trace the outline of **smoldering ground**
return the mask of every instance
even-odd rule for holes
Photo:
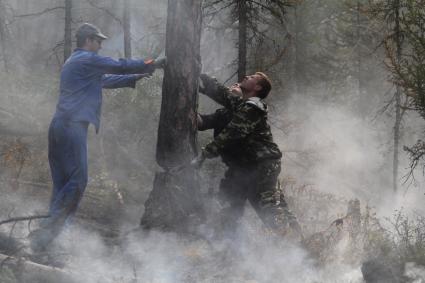
[[[75,227],[62,235],[57,244],[61,246],[61,252],[64,256],[69,258],[66,268],[71,271],[76,282],[232,282],[362,282],[360,270],[341,263],[326,267],[317,268],[303,249],[294,244],[284,240],[267,235],[260,226],[251,224],[256,222],[254,216],[250,214],[245,220],[236,238],[231,241],[216,241],[201,239],[187,238],[170,233],[152,232],[135,232],[128,234],[118,246],[112,247],[104,242],[100,236]]]
[[[66,269],[71,271],[75,282],[243,282],[247,281],[260,282],[362,282],[360,266],[335,262],[322,266],[317,266],[315,262],[303,248],[285,240],[273,238],[266,234],[258,219],[251,209],[248,209],[237,237],[233,242],[211,240],[208,229],[202,231],[205,236],[204,240],[182,237],[178,235],[153,231],[146,233],[131,233],[112,245],[96,232],[86,230],[77,226],[64,232],[57,244],[61,249],[57,253],[66,260]],[[379,195],[388,188],[379,181],[385,180],[386,171],[380,171],[385,163],[385,156],[374,150],[382,145],[381,135],[370,125],[340,106],[331,105],[319,107],[316,101],[307,102],[299,99],[288,104],[284,116],[271,111],[271,115],[276,115],[281,119],[294,123],[298,127],[286,133],[274,128],[275,138],[285,153],[283,176],[293,175],[299,182],[305,182],[314,185],[319,191],[328,192],[348,198],[357,197],[363,201],[369,199],[369,204],[381,208],[386,216],[399,206],[393,204],[389,207],[387,201],[379,200]],[[37,203],[34,198],[29,199],[25,185],[12,195],[8,189],[7,197],[2,197],[3,216],[12,211],[12,215],[30,214],[43,212],[47,206],[48,190],[39,188],[45,192]],[[121,237],[130,228],[135,227],[142,212],[142,206],[135,207],[133,203],[134,210],[127,212],[128,218],[115,220],[121,227]],[[421,276],[421,268],[408,266],[413,278]],[[88,187],[85,202],[94,193],[100,187]],[[113,171],[116,177],[125,173],[126,168],[116,168],[120,171]],[[216,204],[206,204],[211,206],[211,218],[217,211]],[[217,187],[219,176],[215,176],[215,181],[207,184]],[[104,209],[112,214],[114,203]],[[138,193],[138,199],[140,204],[146,195]],[[220,161],[216,160],[205,166],[217,166]],[[303,153],[309,162],[303,164]],[[417,194],[414,199],[419,202],[421,194]],[[112,187],[108,187],[109,194],[114,194]],[[110,198],[95,198],[102,202]],[[335,217],[344,211],[335,211]],[[24,236],[27,228],[23,226],[22,231]],[[359,142],[358,131],[363,134]],[[150,184],[140,184],[149,189]],[[340,257],[346,251],[342,247]],[[304,112],[310,113],[306,119]],[[124,194],[124,206],[127,204]],[[2,227],[7,231],[11,227]],[[117,215],[109,215],[112,219]],[[97,213],[95,208],[91,213]],[[402,197],[400,201],[406,203]]]
[[[252,209],[248,206],[236,238],[232,241],[220,241],[212,239],[212,228],[204,224],[199,232],[203,238],[182,237],[175,234],[155,231],[140,233],[125,233],[136,227],[143,211],[141,204],[146,195],[139,192],[136,196],[137,207],[132,203],[133,208],[121,214],[116,213],[128,204],[128,196],[123,188],[124,203],[110,201],[115,194],[114,187],[101,182],[102,189],[93,178],[84,198],[79,216],[86,219],[86,224],[93,221],[87,218],[87,211],[102,224],[106,218],[113,219],[115,224],[106,223],[106,229],[113,228],[119,230],[117,240],[108,240],[89,225],[90,231],[78,225],[69,227],[55,245],[60,248],[56,252],[66,263],[65,269],[70,271],[75,282],[289,282],[363,282],[359,262],[354,265],[343,260],[347,258],[347,244],[342,240],[334,255],[338,260],[319,266],[304,248],[290,241],[274,238],[267,234]],[[275,138],[285,153],[282,178],[292,176],[300,183],[311,183],[317,190],[348,198],[355,197],[379,208],[383,205],[382,212],[389,216],[397,206],[393,205],[388,209],[388,203],[373,197],[388,189],[378,182],[386,179],[386,171],[380,172],[386,157],[374,151],[382,145],[382,136],[375,131],[380,125],[370,125],[368,120],[361,120],[344,107],[330,104],[326,105],[317,101],[294,98],[284,108],[284,115],[279,114],[282,109],[271,110],[271,115],[288,121],[287,132],[274,128]],[[1,200],[4,215],[16,207],[11,215],[42,213],[47,208],[48,190],[39,188],[45,192],[41,197],[29,199],[26,186],[11,194],[11,188],[2,190],[8,195]],[[210,185],[216,190],[222,169],[218,159],[205,164],[208,173],[215,165],[216,171],[212,176],[202,173],[204,185],[202,189],[206,195]],[[208,220],[214,219],[219,209],[218,204],[210,198],[204,204],[209,207]],[[409,266],[406,272],[420,278],[420,267]],[[110,171],[113,176],[125,175],[126,168],[116,168],[120,171]],[[19,231],[23,237],[28,231],[24,224]],[[94,207],[97,202],[107,202],[106,207]],[[334,214],[335,218],[346,211],[335,209]],[[138,186],[151,187],[148,180]],[[212,138],[207,134],[200,141]],[[92,150],[96,156],[96,147],[92,145]],[[365,172],[360,179],[358,171]],[[10,227],[1,227],[7,232]],[[362,135],[359,143],[359,131]],[[356,189],[364,187],[368,190]]]
[[[155,143],[160,103],[161,79],[160,75],[140,83],[136,91],[105,92],[101,134],[96,136],[91,128],[89,137],[90,181],[75,225],[68,228],[58,240],[56,254],[63,259],[76,282],[332,282],[361,282],[360,261],[355,264],[343,262],[351,253],[342,239],[334,255],[338,259],[319,266],[303,247],[286,240],[273,238],[265,232],[259,220],[249,205],[235,239],[225,241],[213,240],[210,222],[203,225],[199,232],[201,238],[186,237],[157,231],[126,233],[138,225],[143,211],[143,204],[152,186],[154,172],[159,169],[155,164]],[[423,180],[418,177],[416,186],[402,188],[400,195],[391,196],[391,142],[392,116],[377,114],[386,101],[377,90],[368,106],[369,115],[361,115],[353,109],[350,97],[355,96],[355,91],[338,91],[338,98],[333,100],[320,86],[312,87],[304,94],[290,93],[285,85],[289,78],[280,76],[279,65],[270,71],[275,82],[284,81],[282,86],[274,86],[270,103],[270,118],[275,138],[284,153],[282,179],[291,178],[301,185],[308,184],[321,193],[329,193],[342,198],[360,198],[363,210],[366,204],[374,207],[382,216],[391,216],[394,210],[402,206],[407,210],[423,207]],[[30,44],[20,45],[16,50],[20,74],[2,74],[1,107],[7,109],[9,113],[1,112],[1,126],[9,130],[2,137],[3,153],[19,144],[26,146],[31,154],[25,161],[21,172],[19,154],[2,160],[1,175],[3,179],[0,203],[2,217],[44,213],[47,209],[50,187],[47,159],[47,130],[57,97],[57,71],[62,63],[49,51],[42,52],[44,45],[53,46],[60,40],[56,27],[50,23],[60,19],[62,15],[55,14],[31,22],[28,17],[12,28],[21,42],[35,42],[37,48]],[[132,32],[137,45],[135,53],[141,56],[159,50],[164,43],[165,9],[166,1],[138,1],[133,8],[135,22]],[[204,72],[216,75],[222,83],[234,73],[232,62],[236,57],[235,30],[228,27],[219,37],[213,35],[214,29],[204,33],[202,59]],[[111,40],[105,42],[102,54],[120,56],[122,50],[119,24],[110,22],[98,8],[91,10],[81,2],[75,7],[86,21],[96,19],[98,25],[105,28]],[[216,191],[224,168],[217,159],[205,164],[203,192]],[[419,123],[417,119],[409,116],[402,144],[413,144]],[[18,0],[15,6],[24,13],[49,5],[49,1],[24,5]],[[220,208],[209,195],[205,204],[208,208],[208,220],[214,218]],[[201,96],[199,112],[213,112],[218,106]],[[25,222],[14,227],[12,236],[25,237],[29,230]],[[423,269],[412,264],[406,270],[412,274],[411,278],[420,278]],[[332,221],[347,212],[338,206],[329,217]],[[200,133],[199,143],[203,145],[212,138],[212,133]],[[401,158],[400,176],[404,175],[409,163],[408,158]],[[31,26],[43,26],[43,34],[35,32],[27,35],[26,30],[34,31]],[[21,182],[17,190],[13,190],[13,180],[17,175]],[[2,225],[3,232],[9,233],[13,227]],[[114,231],[112,240],[104,235]],[[327,224],[316,229],[327,229]],[[33,221],[30,230],[38,223]],[[380,79],[386,80],[385,73]]]

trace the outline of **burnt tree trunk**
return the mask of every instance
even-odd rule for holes
[[[238,76],[238,82],[242,81],[245,75],[246,75],[247,53],[247,5],[246,0],[238,0],[237,7],[239,24],[238,25],[238,68],[237,72]]]
[[[71,27],[72,19],[72,0],[65,0],[65,25],[64,46],[64,61],[66,61],[71,54],[72,50],[72,31]]]
[[[124,42],[124,54],[125,58],[131,58],[132,54],[131,49],[131,28],[130,7],[130,0],[125,0],[124,3],[123,22]]]
[[[179,232],[186,232],[201,219],[200,193],[197,172],[191,167],[185,166],[197,155],[197,121],[196,117],[198,80],[200,71],[201,0],[169,0],[166,33],[166,47],[167,65],[164,71],[161,111],[159,124],[156,157],[158,163],[165,171],[156,173],[152,191],[145,205],[145,212],[140,223],[143,228],[157,228]],[[172,168],[184,168],[177,172],[173,172]]]

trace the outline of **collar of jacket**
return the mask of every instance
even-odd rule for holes
[[[85,52],[97,54],[97,52],[91,51],[81,48],[76,48],[75,47],[74,52]]]
[[[246,103],[252,105],[261,110],[265,112],[269,111],[268,110],[267,105],[258,97],[251,97],[247,99]]]

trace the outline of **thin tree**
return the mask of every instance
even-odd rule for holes
[[[403,41],[403,33],[400,22],[401,16],[401,7],[402,5],[400,0],[383,0],[375,2],[371,9],[372,15],[380,17],[389,30],[389,35],[383,40],[387,49],[387,57],[394,62],[395,65],[399,65],[402,61]],[[394,96],[395,118],[393,129],[393,146],[392,183],[394,192],[398,191],[398,185],[399,179],[398,175],[399,163],[400,132],[403,113],[401,103],[402,89],[399,84],[395,84],[396,88]],[[388,52],[388,48],[394,51],[395,52]]]
[[[131,19],[130,10],[131,0],[124,0],[123,19],[123,23],[124,43],[124,54],[125,58],[131,58],[132,54],[131,43]]]
[[[387,65],[392,73],[394,82],[397,86],[396,99],[400,109],[400,118],[406,110],[416,111],[425,120],[425,74],[424,70],[425,54],[424,28],[425,24],[425,12],[423,0],[416,0],[402,1],[398,0],[396,3],[399,9],[394,18],[394,36],[389,37],[385,44],[388,61]],[[425,154],[425,142],[423,138],[418,140],[416,144],[410,147],[405,146],[404,148],[408,153],[411,159],[411,170],[407,176],[413,176],[413,171],[419,163],[424,160]],[[405,98],[401,106],[400,103],[402,95]],[[423,172],[425,172],[425,164],[422,165]],[[400,12],[402,6],[402,14]]]
[[[303,27],[302,12],[303,6],[299,5],[294,7],[293,33],[292,48],[292,53],[293,57],[292,61],[293,67],[293,91],[296,93],[302,93],[304,88],[302,86],[303,84],[302,79],[303,72],[302,67],[303,69],[303,63],[301,59],[302,55],[301,46],[302,46],[300,38],[301,36],[301,31]]]
[[[238,51],[237,72],[238,81],[242,80],[247,73],[248,65],[247,57],[248,53],[248,49],[247,47],[250,41],[264,35],[264,30],[259,30],[258,26],[262,24],[268,25],[269,17],[273,17],[283,24],[285,18],[283,18],[287,8],[293,4],[294,0],[267,0],[263,1],[249,0],[225,0],[221,1],[215,0],[206,0],[204,6],[204,14],[211,16],[215,16],[219,13],[230,10],[236,20],[230,24],[232,25],[237,22],[238,37],[237,44]]]
[[[4,69],[6,72],[10,69],[8,49],[9,33],[7,26],[6,11],[6,6],[3,0],[0,0],[0,36],[1,54],[3,62]]]
[[[247,11],[247,4],[245,0],[238,0],[237,2],[238,22],[239,20],[238,29],[238,67],[237,71],[238,77],[238,81],[240,81],[245,77],[246,73],[246,68],[247,46],[247,16],[248,18]]]
[[[396,84],[396,90],[394,95],[395,113],[395,120],[393,129],[394,133],[393,138],[393,173],[392,178],[393,190],[395,193],[398,189],[398,182],[399,154],[400,132],[401,122],[402,118],[401,111],[401,94],[402,94],[400,86]],[[386,18],[389,25],[392,26],[392,30],[391,34],[389,38],[394,45],[396,56],[397,65],[401,62],[402,46],[402,35],[400,27],[400,0],[392,0],[386,2],[387,6]]]
[[[164,71],[162,101],[157,141],[156,160],[164,171],[156,173],[152,191],[145,205],[145,212],[140,223],[143,228],[159,228],[165,230],[185,232],[190,227],[194,227],[192,220],[197,222],[201,214],[199,183],[195,169],[190,166],[185,166],[197,155],[197,98],[198,80],[201,68],[200,61],[201,13],[201,0],[168,0],[168,8],[166,34],[166,47],[167,65]],[[178,167],[182,170],[174,170]]]
[[[395,193],[398,189],[398,179],[399,157],[400,128],[402,118],[401,111],[401,96],[402,94],[400,85],[396,85],[395,100],[395,111],[394,138],[393,161],[393,189]],[[394,0],[393,8],[394,18],[394,32],[393,36],[395,43],[396,53],[398,64],[401,60],[402,48],[402,36],[400,28],[400,0]]]
[[[356,47],[355,45],[356,51],[356,75],[358,83],[359,109],[363,109],[363,101],[366,101],[367,95],[364,81],[363,68],[363,62],[362,41],[362,30],[363,26],[362,15],[363,14],[362,9],[362,0],[357,0],[355,8],[355,31]]]
[[[71,54],[72,50],[72,30],[71,26],[72,22],[72,0],[65,0],[65,19],[64,40],[64,61],[66,61]]]

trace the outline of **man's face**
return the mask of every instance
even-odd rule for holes
[[[261,86],[258,83],[258,81],[262,78],[258,75],[254,74],[253,75],[249,75],[244,77],[244,79],[240,82],[240,86],[243,91],[244,95],[250,93],[255,92],[255,93],[261,90]]]
[[[95,52],[97,52],[101,49],[102,39],[97,37],[93,37],[95,38],[87,38],[86,41],[86,46],[87,50]]]

